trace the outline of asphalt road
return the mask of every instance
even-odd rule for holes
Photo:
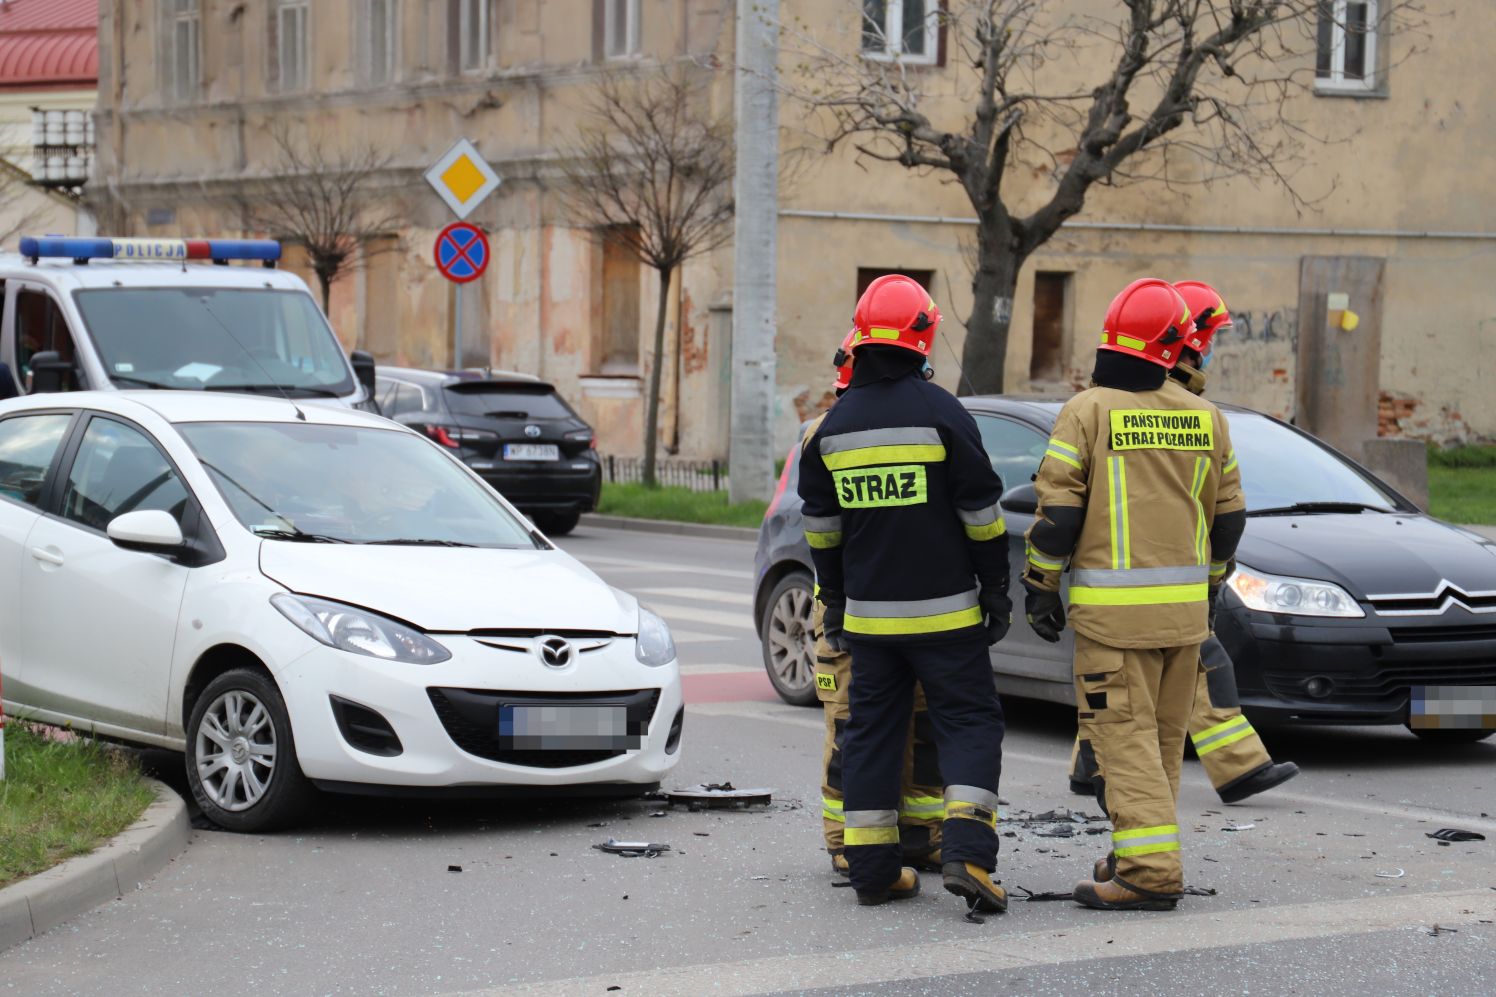
[[[861,910],[848,890],[833,889],[818,835],[819,713],[778,703],[764,677],[749,617],[753,549],[746,543],[584,529],[564,544],[612,583],[634,592],[671,622],[680,646],[689,703],[683,759],[669,785],[723,781],[774,789],[772,807],[740,812],[665,811],[650,801],[428,803],[329,797],[319,820],[295,833],[255,837],[198,829],[188,851],[144,889],[0,956],[0,995],[489,994],[1028,993],[1488,993],[1496,983],[1496,743],[1435,749],[1399,729],[1269,731],[1270,748],[1306,770],[1298,780],[1242,807],[1222,807],[1194,762],[1187,764],[1181,810],[1189,881],[1216,894],[1189,898],[1172,914],[1102,914],[1061,902],[1016,902],[1009,914],[974,925],[931,875],[919,899]],[[1074,718],[1052,706],[1009,699],[1003,789],[1007,815],[1094,803],[1067,795],[1065,769]],[[1105,846],[1105,836],[1039,837],[1031,825],[1008,820],[999,871],[1009,888],[1067,891]],[[610,856],[590,847],[610,837],[668,843],[673,851],[654,859]],[[1442,846],[1424,834],[1447,825],[1485,832],[1491,840]],[[174,778],[179,758],[152,759]]]

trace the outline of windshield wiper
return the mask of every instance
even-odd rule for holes
[[[156,381],[119,374],[111,374],[110,379],[115,382],[134,385],[150,389],[172,389],[172,385],[167,385]]]
[[[289,395],[294,392],[302,392],[309,395],[321,397],[341,397],[340,393],[334,389],[315,386],[264,384],[214,385],[204,385],[203,391],[236,392],[259,394]]]
[[[441,539],[419,538],[393,538],[363,542],[369,545],[400,545],[423,546],[459,547],[476,547],[476,544]]]
[[[1357,513],[1367,511],[1382,513],[1390,513],[1396,510],[1357,502],[1315,501],[1297,503],[1287,506],[1250,510],[1246,514],[1250,517],[1262,516],[1323,513]]]
[[[266,539],[308,543],[325,543],[346,544],[351,542],[341,538],[321,534],[309,533],[296,529],[262,528],[251,529],[255,536]]]

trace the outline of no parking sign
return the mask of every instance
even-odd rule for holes
[[[479,228],[465,222],[456,222],[447,226],[438,234],[434,248],[435,262],[442,275],[455,283],[466,283],[481,277],[487,266],[490,253],[487,238]]]

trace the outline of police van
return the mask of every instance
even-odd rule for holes
[[[374,410],[374,359],[362,350],[346,355],[303,280],[275,267],[282,253],[279,243],[267,240],[23,237],[19,254],[0,254],[0,287],[4,294],[0,326],[0,397],[71,390],[180,389],[270,394]]]

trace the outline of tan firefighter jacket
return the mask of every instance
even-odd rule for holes
[[[1061,410],[1037,475],[1038,516],[1028,534],[1026,583],[1036,588],[1057,592],[1067,562],[1070,570],[1070,620],[1080,634],[1115,647],[1152,648],[1180,646],[1203,641],[1208,635],[1208,591],[1225,580],[1234,553],[1245,503],[1225,417],[1211,404],[1167,378],[1162,388],[1138,392],[1095,386],[1073,397]],[[1239,524],[1217,539],[1222,550],[1212,551],[1212,528],[1219,514]]]

